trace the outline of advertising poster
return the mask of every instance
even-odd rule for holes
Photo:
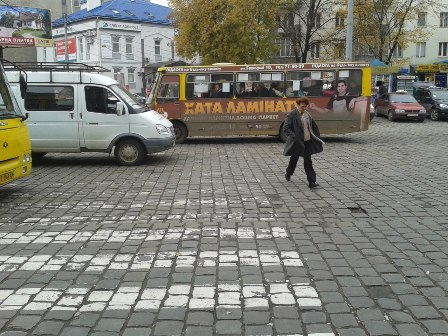
[[[68,44],[67,53],[68,51],[68,61],[71,62],[76,62],[77,58],[76,51],[76,38],[72,37],[67,40]],[[56,49],[56,60],[59,62],[65,62],[65,39],[61,40],[55,41]]]
[[[12,46],[16,47],[25,46],[50,47],[53,45],[51,24],[51,18],[50,11],[46,9],[42,9],[26,7],[17,7],[0,5],[0,46]]]

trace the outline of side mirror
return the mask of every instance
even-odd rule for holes
[[[116,105],[116,110],[117,116],[120,116],[125,114],[126,110],[125,106],[123,102],[117,102]]]
[[[27,82],[24,75],[21,72],[19,81],[21,97],[23,99],[25,99],[27,88]]]

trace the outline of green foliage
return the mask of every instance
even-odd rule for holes
[[[274,51],[273,41],[276,36],[277,25],[275,20],[277,15],[279,0],[171,0],[170,4],[173,9],[171,17],[177,29],[177,34],[175,40],[178,53],[187,58],[193,58],[198,54],[202,56],[204,65],[218,62],[249,63],[263,62],[271,57]]]
[[[13,28],[14,21],[16,17],[11,13],[6,13],[1,17],[0,22],[0,26],[2,26],[8,28]]]

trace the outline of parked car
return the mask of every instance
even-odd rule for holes
[[[440,88],[432,87],[420,87],[415,91],[414,95],[416,99],[426,110],[429,117],[433,120],[438,120],[444,118],[448,118],[448,90]]]
[[[421,122],[425,121],[426,115],[426,111],[424,107],[418,103],[416,99],[412,95],[405,93],[397,92],[392,93],[387,93],[382,95],[376,99],[375,104],[375,111],[376,115],[380,115],[387,116],[390,121],[393,121],[397,119],[408,119],[417,120]]]

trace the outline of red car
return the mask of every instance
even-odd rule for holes
[[[386,93],[381,96],[375,100],[375,112],[377,116],[382,115],[387,116],[390,121],[393,121],[397,119],[408,119],[417,120],[421,122],[425,121],[426,117],[426,109],[416,101],[416,100],[412,95],[405,93]]]

